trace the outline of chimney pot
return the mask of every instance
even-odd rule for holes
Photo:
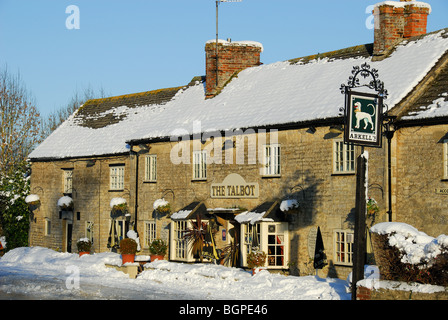
[[[263,49],[262,45],[259,43],[251,41],[241,41],[231,42],[230,37],[227,41],[219,40],[218,43],[218,59],[216,59],[216,40],[211,40],[207,42],[205,47],[206,55],[206,98],[211,98],[215,96],[235,74],[247,68],[260,65],[260,55]],[[218,82],[216,79],[216,75],[218,75]]]
[[[427,18],[431,11],[431,6],[425,2],[406,0],[401,0],[400,2],[394,1],[390,1],[378,3],[374,8],[375,29],[374,32],[374,55],[380,55],[394,46],[403,39],[421,35],[426,33]]]

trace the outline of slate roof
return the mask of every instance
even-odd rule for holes
[[[343,106],[344,98],[339,89],[341,84],[346,82],[354,66],[366,63],[377,69],[390,95],[386,101],[391,109],[410,94],[448,52],[448,28],[404,41],[380,61],[372,56],[372,44],[363,45],[311,56],[249,68],[241,72],[227,84],[220,94],[211,99],[205,99],[203,77],[196,77],[186,86],[89,101],[70,117],[30,154],[30,160],[47,160],[129,153],[128,143],[137,141],[162,139],[200,132],[228,131],[236,129],[302,125],[312,123],[323,125],[340,118],[339,109]],[[422,99],[422,103],[427,103],[442,92],[446,82],[446,69]]]

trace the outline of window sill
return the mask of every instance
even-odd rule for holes
[[[261,177],[262,179],[277,178],[281,178],[281,175],[262,175]]]
[[[125,190],[123,189],[109,189],[108,192],[122,192]]]
[[[146,184],[153,184],[157,183],[157,180],[144,180],[143,183]]]
[[[336,173],[332,173],[331,176],[349,176],[356,175],[356,172],[340,172]]]
[[[208,180],[205,178],[201,179],[192,179],[191,182],[205,182]]]

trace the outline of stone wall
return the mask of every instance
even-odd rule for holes
[[[448,300],[448,292],[447,288],[438,286],[426,285],[415,283],[405,283],[393,281],[375,280],[375,286],[368,285],[367,280],[363,280],[358,283],[356,295],[357,300],[432,300]]]
[[[444,180],[443,157],[444,148],[443,142],[448,132],[448,125],[435,126],[402,128],[396,133],[397,142],[395,147],[393,188],[395,196],[394,215],[394,221],[404,222],[413,226],[431,236],[436,237],[442,234],[448,234],[448,195],[435,193],[438,188],[448,188],[448,180]]]

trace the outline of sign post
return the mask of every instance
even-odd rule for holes
[[[364,147],[382,147],[383,109],[383,99],[387,99],[387,91],[384,87],[384,83],[378,79],[378,70],[372,69],[366,62],[360,66],[353,67],[352,73],[347,84],[342,84],[340,90],[345,96],[345,107],[344,112],[345,120],[344,143],[361,146],[361,153],[357,159],[356,182],[355,219],[353,253],[353,264],[351,290],[352,292],[352,300],[356,300],[357,282],[364,278],[364,267],[366,260],[366,222],[367,180],[368,155],[364,151]],[[351,89],[365,87],[377,93],[354,91]],[[371,79],[370,82],[362,84],[358,76]]]

